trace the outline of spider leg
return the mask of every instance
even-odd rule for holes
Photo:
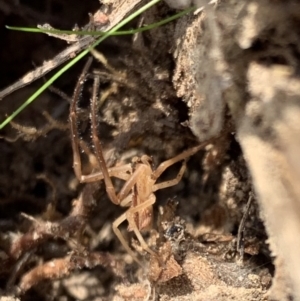
[[[180,169],[177,175],[174,179],[165,181],[154,185],[152,191],[154,192],[158,190],[173,186],[177,185],[181,180],[184,173],[186,169],[186,160],[184,160]]]
[[[83,86],[84,83],[87,76],[88,69],[90,68],[92,61],[91,57],[87,62],[80,76],[73,95],[72,101],[70,107],[70,117],[71,137],[73,153],[73,166],[75,174],[78,180],[82,183],[86,183],[95,182],[100,180],[105,179],[105,172],[96,172],[89,175],[82,175],[82,166],[80,154],[80,146],[83,147],[82,142],[80,145],[80,141],[77,128],[78,123],[76,109]],[[122,166],[106,169],[106,163],[104,167],[99,164],[103,171],[103,167],[107,172],[109,177],[116,177],[126,181],[130,178],[132,169],[130,163]],[[94,144],[100,145],[97,149],[97,159],[103,157],[101,145],[99,139],[97,141],[94,137],[95,133],[94,132],[93,138]],[[92,122],[93,129],[96,129],[96,119],[94,114]],[[95,100],[97,93],[94,92],[93,100],[92,105],[96,106],[96,100]],[[97,82],[94,86],[94,90],[96,90],[96,86]],[[87,151],[85,148],[85,152]],[[95,114],[95,107],[94,112]]]
[[[184,151],[180,154],[172,158],[161,163],[156,170],[152,173],[152,177],[154,180],[158,179],[163,172],[169,167],[178,162],[184,160],[193,155],[206,146],[210,141],[210,140],[205,142],[200,144],[201,145],[196,146]]]
[[[127,197],[134,186],[138,181],[145,171],[145,166],[143,165],[139,165],[128,180],[126,182],[123,186],[118,195],[119,199],[120,199],[120,203]]]
[[[121,232],[118,227],[119,227],[119,225],[123,223],[127,218],[126,212],[125,212],[118,218],[113,222],[112,227],[113,230],[115,234],[123,246],[131,257],[141,266],[143,266],[142,262],[137,258],[135,254],[129,246]]]
[[[115,167],[109,168],[108,167],[108,171],[109,177],[113,177],[126,181],[128,181],[131,176],[131,171],[132,169],[131,164],[127,164],[125,165]],[[104,178],[104,176],[102,172],[95,172],[89,175],[83,175],[81,176],[82,182],[88,183],[89,182],[93,182],[101,180],[105,179]]]
[[[71,138],[73,153],[73,168],[76,176],[79,181],[81,181],[81,162],[79,144],[79,137],[77,129],[77,123],[78,123],[76,111],[77,103],[87,76],[87,72],[90,67],[92,62],[92,58],[89,58],[80,76],[74,91],[71,104],[70,106],[70,110],[69,119],[71,131]]]
[[[113,203],[117,205],[120,203],[120,199],[118,198],[113,185],[111,178],[110,178],[108,170],[104,157],[101,143],[98,137],[97,128],[97,116],[96,118],[97,112],[97,94],[100,82],[100,77],[96,75],[95,74],[94,80],[93,91],[93,95],[91,99],[91,115],[90,113],[91,119],[92,139],[95,150],[95,153],[98,163],[103,174],[103,178],[105,183],[106,189],[106,191],[110,199]]]
[[[134,214],[148,208],[154,204],[156,200],[156,199],[153,193],[146,202],[144,202],[134,207],[129,208],[125,213],[129,224],[130,230],[131,228],[134,232],[142,247],[145,250],[149,253],[155,256],[157,255],[155,252],[150,249],[148,245],[145,241],[141,234],[140,230],[138,228],[134,219]],[[152,220],[152,215],[151,218]]]
[[[131,248],[129,246],[124,237],[119,229],[120,224],[122,224],[126,219],[128,222],[130,227],[134,232],[138,240],[143,248],[144,249],[149,253],[156,256],[156,253],[150,249],[141,234],[135,222],[133,217],[135,213],[139,212],[144,209],[148,207],[153,205],[155,202],[155,196],[153,195],[154,196],[150,198],[146,201],[142,203],[137,206],[129,208],[129,209],[113,222],[113,226],[112,227],[115,234],[118,238],[126,250],[139,265],[143,266],[143,265],[140,260],[138,260]]]

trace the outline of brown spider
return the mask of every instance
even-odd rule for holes
[[[194,154],[209,143],[203,143],[198,146],[191,148],[172,158],[161,163],[156,170],[152,170],[150,162],[150,157],[143,155],[140,159],[136,160],[134,168],[131,164],[126,164],[122,166],[107,168],[103,154],[101,143],[98,137],[97,130],[97,90],[99,86],[99,77],[95,77],[94,83],[93,94],[91,101],[91,112],[90,116],[91,120],[92,140],[94,147],[97,160],[101,171],[87,175],[83,175],[81,169],[81,164],[79,140],[77,128],[77,117],[76,108],[80,93],[86,77],[87,71],[92,63],[90,59],[84,69],[77,83],[70,108],[70,122],[72,138],[73,158],[73,166],[76,176],[81,183],[86,183],[104,180],[107,194],[112,202],[123,207],[129,207],[129,209],[113,222],[112,229],[124,247],[136,262],[142,265],[141,261],[137,259],[134,253],[124,238],[119,228],[120,224],[127,220],[129,225],[128,230],[134,232],[143,249],[149,253],[156,256],[156,253],[150,249],[141,234],[141,231],[151,227],[152,217],[152,207],[156,200],[154,192],[160,189],[166,188],[178,184],[182,177],[186,168],[186,159]],[[177,175],[174,179],[158,183],[155,182],[167,168],[180,161],[184,161]],[[117,194],[110,177],[115,177],[125,181],[124,186]]]

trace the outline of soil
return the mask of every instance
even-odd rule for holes
[[[300,146],[300,82],[299,78],[300,56],[300,5],[297,0],[281,1],[219,0],[158,28],[134,35],[110,37],[98,46],[91,66],[83,81],[77,81],[88,59],[82,60],[59,78],[55,83],[0,132],[0,300],[203,300],[300,300],[300,263],[298,254],[300,222],[299,158]],[[112,8],[119,9],[117,1],[76,0],[62,2],[57,0],[37,1],[0,1],[1,43],[0,89],[4,89],[35,68],[69,46],[65,41],[45,35],[6,30],[5,25],[26,26],[49,23],[55,28],[66,29],[84,26],[90,22],[89,15],[100,9],[109,19]],[[178,184],[155,192],[156,200],[152,213],[142,208],[138,220],[135,213],[129,212],[119,227],[126,243],[141,265],[126,250],[113,231],[112,223],[127,210],[110,202],[103,180],[81,184],[73,169],[73,152],[70,125],[70,103],[77,97],[75,126],[78,131],[82,174],[87,175],[100,171],[95,142],[92,138],[90,99],[93,95],[93,86],[96,76],[100,79],[97,107],[97,132],[108,168],[132,163],[133,170],[147,159],[136,159],[146,154],[154,171],[161,163],[187,150],[193,155],[187,157],[186,170]],[[0,120],[18,108],[53,72],[0,100]],[[135,27],[156,22],[174,14],[178,6],[170,7],[171,1],[157,3],[127,27]],[[176,178],[183,165],[182,160],[166,170],[158,179],[158,183]],[[143,221],[148,230],[141,232],[151,252],[144,249],[133,230],[132,222],[141,226]],[[139,198],[139,188],[134,186],[127,204]],[[114,178],[113,185],[118,193],[125,181]],[[196,152],[192,148],[202,143],[203,147]],[[129,178],[129,170],[118,175]],[[150,180],[141,185],[151,189]],[[132,220],[128,228],[126,218]],[[137,182],[144,178],[142,173]]]

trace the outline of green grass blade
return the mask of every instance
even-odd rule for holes
[[[142,32],[156,28],[166,24],[179,18],[195,10],[197,8],[192,7],[178,13],[162,20],[158,22],[153,23],[146,26],[141,27],[137,29],[131,29],[124,31],[117,31],[113,33],[110,33],[110,35],[131,35],[133,34]],[[34,33],[50,33],[54,34],[83,35],[98,36],[106,34],[104,33],[106,32],[96,31],[79,31],[65,30],[47,29],[19,27],[10,26],[6,26],[7,29]]]

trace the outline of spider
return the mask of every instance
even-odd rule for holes
[[[157,256],[155,252],[149,248],[140,231],[150,228],[152,222],[153,206],[156,200],[154,192],[158,190],[177,185],[180,181],[185,171],[187,159],[208,144],[207,142],[191,148],[172,158],[161,163],[156,170],[152,170],[151,163],[151,158],[145,155],[135,160],[135,164],[129,164],[108,168],[105,161],[101,144],[97,132],[97,92],[99,85],[99,77],[95,76],[90,108],[91,136],[96,158],[101,171],[86,175],[82,174],[81,167],[81,163],[79,137],[77,129],[77,116],[76,109],[80,94],[85,80],[87,76],[87,72],[91,64],[89,59],[80,76],[76,86],[70,107],[70,119],[71,135],[73,154],[73,166],[76,177],[82,183],[89,183],[104,180],[107,194],[114,204],[130,208],[112,223],[112,228],[115,234],[123,246],[136,262],[142,266],[142,262],[137,258],[133,251],[129,246],[119,229],[120,225],[127,220],[129,225],[128,230],[134,232],[143,249],[152,255]],[[184,161],[177,175],[174,179],[158,183],[156,183],[158,179],[167,168],[180,161]],[[118,193],[116,192],[112,182],[111,177],[116,177],[126,182]]]

